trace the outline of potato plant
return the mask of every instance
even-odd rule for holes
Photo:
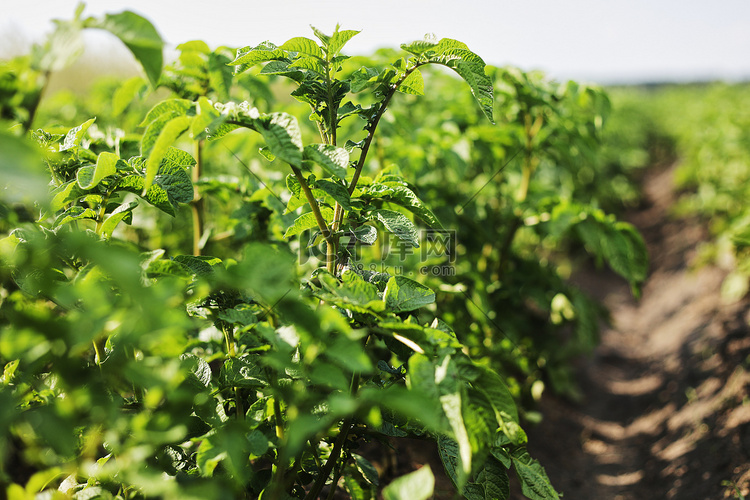
[[[161,42],[149,22],[129,12],[83,21],[80,8],[74,21],[59,24],[46,46],[38,47],[31,59],[14,61],[4,72],[3,114],[10,128],[2,133],[3,217],[0,358],[2,362],[0,480],[8,498],[30,498],[41,492],[53,497],[120,498],[332,498],[340,488],[353,498],[374,498],[381,489],[386,498],[427,498],[433,494],[433,473],[426,467],[384,485],[361,450],[364,443],[387,443],[414,436],[436,444],[448,475],[465,498],[508,498],[508,469],[514,469],[528,498],[558,498],[540,465],[528,455],[516,405],[502,378],[489,365],[472,360],[451,326],[441,319],[432,289],[404,275],[370,271],[354,264],[352,248],[373,245],[388,236],[409,248],[421,245],[413,216],[438,229],[441,223],[398,173],[384,171],[372,178],[363,174],[380,121],[399,94],[424,94],[422,71],[428,65],[445,65],[464,79],[486,118],[493,119],[493,90],[482,60],[459,41],[428,39],[403,46],[404,55],[389,65],[344,73],[342,49],[356,31],[313,32],[316,38],[296,37],[279,46],[267,42],[238,50],[233,60],[216,56],[196,41],[182,49],[196,53],[176,73],[198,60],[213,80],[161,77]],[[198,241],[188,254],[143,247],[127,237],[127,229],[148,206],[171,217],[194,200],[203,144],[241,133],[257,133],[270,171],[286,172],[286,211],[300,213],[277,240],[248,242],[234,255],[205,256]],[[152,85],[170,85],[180,95],[157,103],[142,119],[138,148],[121,133],[101,133],[92,117],[71,128],[35,128],[38,105],[49,74],[73,59],[81,28],[107,28],[121,38],[143,66]],[[277,75],[295,82],[294,98],[307,105],[320,139],[306,140],[297,117],[285,112],[260,112],[253,103],[227,100],[233,76],[223,68],[229,64],[237,76],[262,63],[261,75]],[[286,241],[307,232],[326,249],[319,269],[304,274]],[[348,139],[340,136],[341,121],[363,120],[365,130]],[[136,80],[119,97],[144,91]],[[192,140],[195,155],[177,147]]]
[[[380,163],[420,179],[415,188],[446,228],[456,228],[454,257],[413,263],[425,271],[426,284],[441,288],[437,306],[448,323],[468,325],[456,333],[475,359],[483,359],[501,373],[528,418],[534,418],[533,403],[546,387],[570,396],[577,394],[571,371],[571,359],[596,347],[600,323],[607,320],[606,310],[566,280],[574,267],[593,259],[595,265],[606,265],[627,280],[636,294],[648,271],[645,245],[633,227],[604,210],[631,198],[633,189],[620,145],[603,155],[600,147],[609,121],[610,102],[600,87],[551,81],[541,73],[524,73],[515,68],[488,68],[488,75],[499,95],[493,111],[499,125],[490,124],[469,102],[470,96],[456,93],[452,79],[442,74],[429,75],[430,92],[419,102],[393,106],[394,119],[387,122],[381,136]],[[421,128],[408,128],[412,122],[424,124]],[[440,267],[450,260],[452,264],[447,270]],[[449,113],[438,111],[448,105]]]

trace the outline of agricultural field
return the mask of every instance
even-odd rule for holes
[[[612,88],[553,80],[543,73],[491,66],[459,40],[425,38],[363,56],[347,56],[346,45],[358,32],[338,27],[277,41],[248,40],[248,47],[211,47],[199,40],[185,40],[173,59],[164,60],[162,39],[148,20],[128,11],[95,18],[78,11],[29,54],[0,62],[0,489],[6,498],[149,498],[376,499],[741,498],[750,493],[747,294],[750,276],[750,115],[748,86],[719,84]],[[81,31],[103,28],[118,38],[139,64],[139,74],[87,82],[85,91],[55,90],[54,78],[76,62]]]

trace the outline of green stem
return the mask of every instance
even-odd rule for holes
[[[40,103],[43,95],[46,89],[50,79],[51,73],[50,71],[45,71],[42,75],[43,81],[42,85],[36,98],[31,105],[29,109],[29,115],[25,123],[23,123],[23,128],[25,132],[29,132],[32,128],[35,117]]]
[[[522,177],[518,192],[516,196],[516,200],[519,205],[526,201],[532,176],[538,164],[539,160],[534,154],[534,140],[540,129],[543,123],[543,114],[539,114],[532,123],[532,114],[528,110],[524,116],[524,133],[525,137],[524,158],[522,166]],[[522,214],[519,209],[513,216],[500,249],[500,255],[498,267],[498,274],[502,277],[503,270],[509,257],[511,246],[516,234],[521,226],[521,218]]]
[[[193,237],[192,250],[194,256],[201,256],[201,250],[200,242],[204,231],[204,201],[198,189],[197,184],[201,177],[203,168],[203,139],[196,142],[195,150],[196,164],[192,171],[192,180],[194,191],[193,200],[190,202],[192,214],[192,223]]]
[[[101,368],[101,364],[104,359],[106,338],[100,338],[93,341],[93,345],[95,353],[95,364]]]
[[[367,128],[368,132],[358,161],[355,170],[353,177],[348,189],[350,195],[354,192],[363,168],[376,130],[380,120],[387,108],[391,99],[396,92],[398,88],[409,75],[420,66],[424,63],[418,63],[412,68],[408,69],[400,79],[396,83],[392,85],[389,92],[381,103],[380,107],[373,117]]]
[[[313,500],[318,498],[326,481],[339,459],[350,430],[353,426],[354,420],[353,416],[346,417],[341,426],[340,431],[335,441],[332,451],[321,470],[313,486],[306,496],[304,500]],[[354,397],[358,389],[360,378],[360,373],[355,373],[352,378],[350,393]],[[335,489],[336,485],[334,483],[331,487]]]
[[[111,195],[111,191],[107,191],[107,192],[103,197],[97,216],[96,221],[95,233],[101,237],[101,232],[106,213],[107,204]]]
[[[412,72],[418,68],[421,64],[417,64],[412,68],[408,69],[402,77],[391,87],[389,92],[381,103],[380,107],[368,125],[368,133],[365,139],[360,156],[356,165],[354,174],[348,188],[349,195],[352,195],[356,187],[363,168],[378,125],[380,120],[387,108],[391,99],[400,85]],[[334,217],[332,223],[333,234],[330,245],[327,246],[327,267],[329,271],[335,274],[338,257],[339,238],[337,234],[343,222],[344,212],[343,208],[336,201],[334,212]],[[336,142],[336,127],[334,122],[333,126],[332,136],[333,146]],[[331,114],[329,119],[333,120],[333,115]]]
[[[339,462],[338,467],[335,468],[334,476],[331,484],[331,488],[327,497],[326,500],[333,500],[337,489],[337,485],[341,477],[346,460]]]
[[[320,210],[319,205],[301,171],[296,166],[290,166],[302,189],[310,206],[318,226],[326,242],[327,248],[326,268],[330,273],[335,273],[335,243],[330,230]]]
[[[230,337],[230,333],[225,325],[222,328],[226,344],[227,350],[227,355],[230,359],[236,357],[236,352],[233,338]],[[233,336],[233,331],[232,334]]]

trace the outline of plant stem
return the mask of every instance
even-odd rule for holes
[[[345,463],[348,460],[348,456],[345,460],[341,461],[335,469],[334,476],[331,484],[331,488],[327,497],[326,500],[333,500],[337,488],[336,487],[341,477]]]
[[[522,169],[522,177],[518,192],[516,196],[516,200],[519,205],[526,201],[530,184],[531,178],[540,160],[534,154],[534,139],[539,131],[543,123],[543,114],[539,113],[532,124],[532,117],[531,113],[528,109],[524,117],[524,133],[525,137],[524,158]],[[509,256],[511,246],[517,232],[521,225],[521,218],[522,214],[519,209],[514,213],[501,247],[498,268],[498,275],[501,276]]]
[[[29,115],[26,121],[23,125],[24,132],[29,132],[32,128],[33,124],[40,102],[49,82],[51,75],[51,71],[44,71],[42,74],[43,82],[38,94],[31,105],[29,109]]]
[[[234,340],[230,337],[230,333],[225,325],[222,328],[227,348],[227,355],[230,359],[236,357],[236,352],[234,344]],[[233,331],[232,334],[233,337]]]
[[[201,256],[201,246],[200,244],[204,230],[204,201],[198,189],[197,184],[201,177],[203,166],[203,140],[198,140],[195,147],[196,164],[193,168],[192,175],[192,180],[194,191],[194,196],[191,202],[193,239],[192,248],[193,256]]]
[[[405,73],[396,83],[391,86],[390,90],[381,103],[380,106],[367,127],[368,133],[362,148],[361,153],[355,168],[355,172],[348,188],[350,196],[354,192],[363,168],[378,125],[381,118],[385,112],[391,99],[401,84],[412,72],[418,68],[421,64],[417,64],[412,68],[408,69]],[[327,267],[329,271],[335,274],[336,270],[336,263],[338,259],[338,245],[339,239],[337,235],[343,221],[344,211],[342,207],[336,201],[332,226],[333,234],[330,245],[327,248]],[[336,139],[336,127],[334,122],[331,138],[334,146]],[[333,114],[331,114],[329,119],[333,120]]]
[[[407,70],[401,78],[394,84],[390,88],[389,92],[381,103],[379,108],[367,126],[368,134],[362,147],[362,150],[356,166],[354,175],[348,189],[350,195],[354,192],[360,176],[376,130],[380,120],[387,108],[391,99],[399,87],[407,77],[423,63],[417,63],[415,66]]]
[[[111,195],[111,191],[107,191],[107,192],[103,197],[96,220],[95,233],[99,236],[101,236],[101,232],[104,220],[106,213],[107,203]]]
[[[313,486],[306,496],[304,500],[312,500],[317,499],[327,479],[331,473],[335,465],[338,461],[349,433],[353,425],[354,420],[353,415],[345,418],[340,428],[340,431],[334,443],[334,446],[326,462],[322,468]],[[355,373],[352,378],[350,393],[353,397],[358,389],[360,377],[359,373]],[[335,488],[335,483],[332,487]]]
[[[301,171],[296,166],[290,166],[295,176],[300,184],[310,206],[316,220],[318,226],[327,244],[327,250],[326,267],[329,272],[335,273],[335,243],[330,230],[320,210],[319,205]]]
[[[95,362],[101,369],[101,364],[104,359],[105,348],[106,338],[100,338],[93,341],[93,345],[95,352]]]

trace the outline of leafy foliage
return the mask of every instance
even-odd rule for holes
[[[34,54],[46,67],[9,68],[2,115],[14,132],[0,134],[2,172],[29,171],[28,177],[5,175],[20,191],[2,199],[4,239],[0,240],[0,361],[4,369],[0,389],[0,480],[9,497],[24,498],[42,491],[89,497],[140,498],[314,498],[342,487],[352,498],[426,498],[433,494],[434,475],[428,466],[385,484],[359,447],[364,443],[414,436],[437,443],[446,473],[465,498],[509,498],[508,470],[514,468],[528,498],[559,498],[540,464],[527,455],[522,385],[542,383],[534,368],[548,360],[553,381],[568,355],[592,345],[600,310],[557,275],[546,245],[581,245],[637,288],[645,276],[645,251],[638,233],[580,197],[570,175],[567,192],[553,187],[561,172],[577,168],[560,144],[595,147],[597,127],[587,123],[608,102],[601,92],[569,85],[564,90],[520,72],[492,70],[462,43],[451,39],[415,41],[390,62],[359,65],[341,52],[356,31],[313,32],[315,38],[295,37],[278,46],[268,42],[231,52],[196,40],[178,46],[179,58],[162,72],[158,36],[148,21],[128,12],[80,22],[80,11],[73,22],[59,24],[51,42]],[[29,75],[45,78],[76,53],[74,32],[85,27],[108,28],[128,46],[141,63],[151,85],[168,88],[173,94],[143,111],[127,101],[148,96],[145,79],[127,80],[112,97],[114,115],[138,112],[139,131],[104,133],[93,118],[79,117],[78,126],[32,128],[42,92]],[[519,143],[521,175],[485,190],[465,181],[473,164],[447,164],[438,123],[396,131],[407,108],[421,114],[413,96],[440,100],[448,77],[422,74],[431,63],[449,67],[466,83],[479,109],[471,116],[460,101],[446,112],[462,123],[446,151],[455,153],[465,139],[494,166]],[[562,349],[529,333],[539,325],[554,329],[573,325],[576,338]],[[298,104],[272,111],[274,92],[286,88]],[[453,278],[414,272],[425,260],[440,270],[458,270]],[[514,329],[509,336],[486,311],[499,311]],[[446,228],[461,227],[460,251],[449,237]],[[548,318],[531,315],[528,302],[533,300]],[[496,106],[493,87],[500,82],[504,100]],[[301,106],[309,108],[309,121],[299,120]],[[478,183],[490,174],[477,164]],[[435,158],[414,156],[415,145]],[[500,248],[486,250],[499,234]]]

